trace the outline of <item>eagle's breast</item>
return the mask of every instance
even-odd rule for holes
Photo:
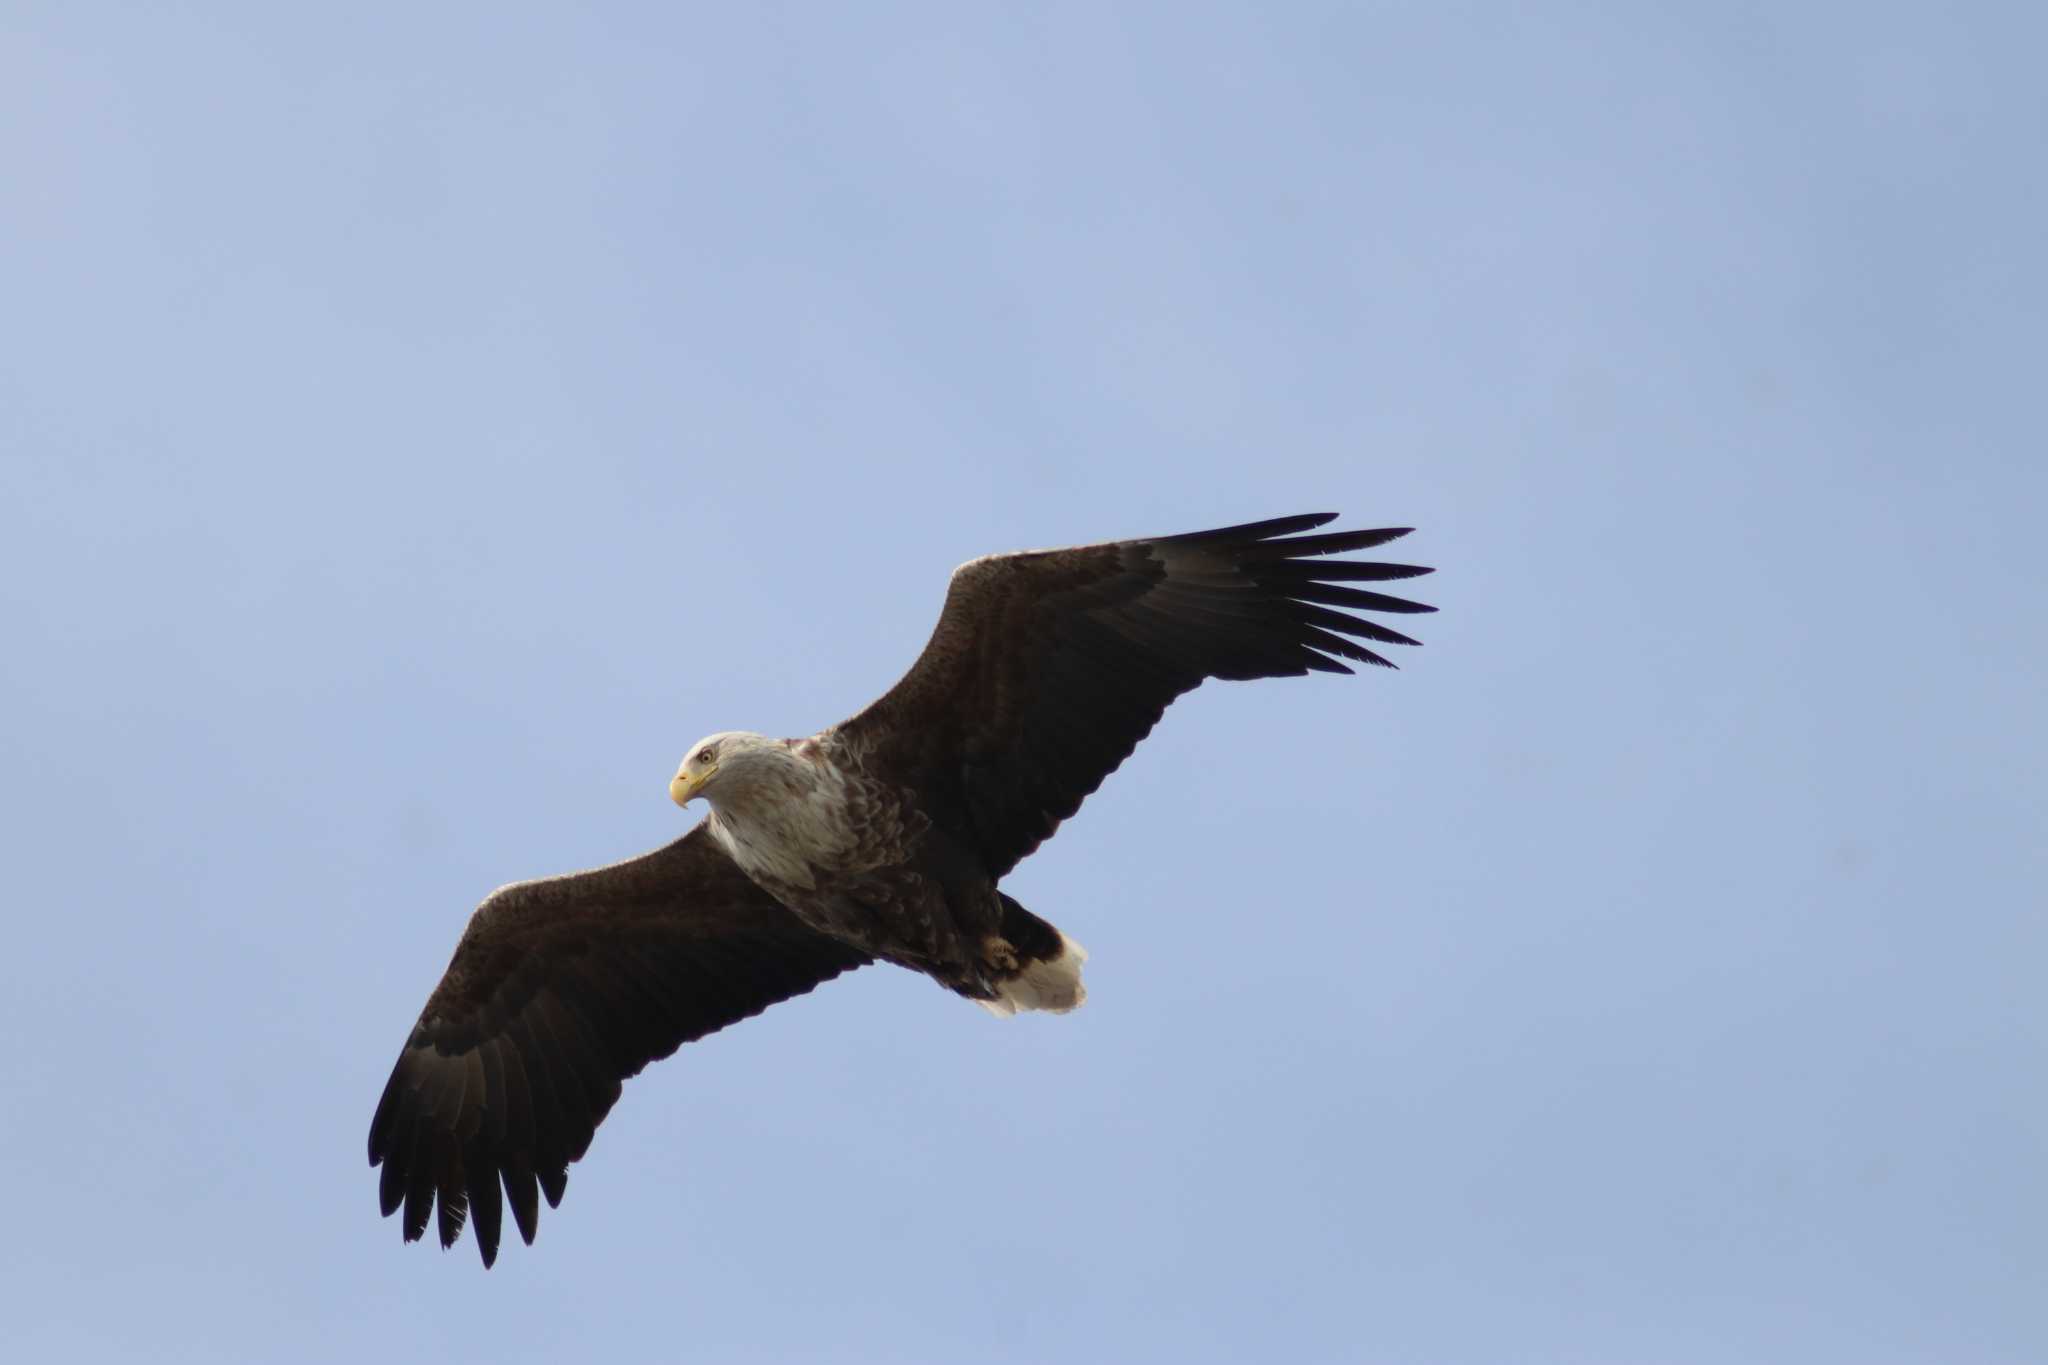
[[[898,792],[838,765],[813,745],[808,750],[778,749],[741,787],[720,797],[710,822],[712,834],[750,878],[788,903],[793,896],[825,890],[834,882],[903,863],[928,822],[921,815],[904,809]]]

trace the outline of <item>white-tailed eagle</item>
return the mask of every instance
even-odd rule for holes
[[[1420,566],[1326,558],[1395,540],[1405,528],[1309,533],[1334,517],[1315,513],[1190,534],[984,557],[955,570],[935,632],[908,674],[859,715],[801,740],[723,731],[692,745],[669,789],[678,805],[703,796],[710,814],[673,844],[614,866],[503,887],[480,904],[401,1052],[372,1120],[367,1146],[385,1216],[403,1209],[403,1238],[412,1242],[435,1220],[445,1249],[471,1218],[486,1267],[495,1259],[507,1200],[524,1241],[534,1240],[540,1194],[557,1207],[570,1163],[581,1158],[628,1077],[681,1046],[876,959],[906,967],[997,1013],[1072,1009],[1084,1000],[1079,946],[998,889],[998,881],[1058,828],[1146,736],[1172,700],[1210,678],[1237,680],[1350,670],[1342,660],[1392,666],[1366,645],[1418,643],[1355,612],[1419,613],[1432,607],[1354,585],[1426,574]]]

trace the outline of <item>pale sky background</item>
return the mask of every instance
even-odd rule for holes
[[[973,5],[55,5],[0,6],[0,744],[6,861],[0,1357],[10,1361],[629,1361],[1980,1362],[2048,1359],[2048,755],[2044,375],[2048,22],[2039,6]],[[1320,508],[1420,530],[1393,556],[1440,566],[1401,673],[1204,688],[1007,887],[1092,949],[1086,1010],[1002,1024],[906,972],[867,971],[688,1050],[633,1081],[532,1248],[406,1247],[378,1211],[363,1135],[392,1060],[478,898],[499,883],[629,856],[681,831],[663,787],[689,740],[721,727],[806,734],[866,703],[914,657],[954,564],[984,551],[1181,530]]]

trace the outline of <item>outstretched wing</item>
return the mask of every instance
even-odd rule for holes
[[[372,1167],[381,1164],[380,1203],[386,1217],[403,1206],[404,1239],[420,1238],[438,1201],[439,1242],[450,1247],[471,1214],[485,1266],[495,1261],[504,1193],[526,1243],[536,1235],[539,1192],[557,1207],[566,1184],[566,1165],[581,1158],[628,1077],[679,1047],[871,960],[856,950],[809,929],[741,872],[701,825],[665,848],[611,867],[501,888],[476,910],[442,980],[432,993],[392,1072],[371,1124],[367,1148]]]
[[[1334,519],[1335,514],[1311,514],[1169,537],[984,557],[955,571],[938,625],[918,661],[891,691],[833,732],[871,771],[920,789],[928,812],[977,849],[990,875],[1002,876],[1056,830],[1147,735],[1172,700],[1209,678],[1240,679],[1350,671],[1343,659],[1391,667],[1390,661],[1355,641],[1409,645],[1419,642],[1353,612],[1427,613],[1435,608],[1345,583],[1402,579],[1430,572],[1418,566],[1322,558],[1333,553],[1371,548],[1407,534],[1406,528],[1301,535]]]

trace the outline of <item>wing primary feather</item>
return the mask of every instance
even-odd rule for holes
[[[1321,562],[1279,560],[1257,566],[1256,579],[1263,585],[1275,587],[1287,595],[1298,594],[1297,584],[1309,582],[1360,581],[1379,581],[1375,565],[1340,560]],[[1397,612],[1428,612],[1436,609],[1405,599],[1367,592],[1360,595],[1371,600],[1357,603],[1378,610]]]
[[[422,1123],[416,1129],[413,1147],[407,1158],[407,1179],[403,1211],[401,1215],[403,1241],[417,1241],[423,1234],[430,1219],[435,1199],[440,1134],[429,1129]]]
[[[1230,540],[1266,540],[1320,527],[1335,519],[1339,513],[1313,513],[1277,518],[1202,531],[1150,538],[1142,543],[1152,544],[1197,545]]]
[[[405,1084],[408,1061],[414,1054],[418,1043],[409,1040],[380,1098],[369,1130],[368,1153],[370,1164],[374,1166],[391,1154],[393,1133],[406,1100],[416,1089],[416,1084]]]
[[[1294,558],[1374,548],[1410,534],[1413,528],[1378,528],[1296,537],[1282,540],[1262,539],[1244,551],[1244,558],[1250,563],[1277,557]]]
[[[379,1200],[381,1216],[388,1217],[397,1211],[404,1201],[407,1182],[407,1169],[397,1150],[387,1150],[382,1157],[382,1169],[379,1182]]]
[[[1394,666],[1372,651],[1347,638],[1314,626],[1302,625],[1300,629],[1303,643],[1316,650],[1346,658],[1390,668]]]
[[[1270,624],[1273,597],[1242,578],[1233,583],[1216,586],[1192,583],[1177,577],[1157,586],[1138,606],[1155,611],[1166,611],[1175,615],[1209,621],[1223,629],[1242,629],[1245,623]]]
[[[1279,589],[1291,600],[1323,603],[1328,605],[1354,607],[1367,610],[1382,609],[1381,604],[1387,601],[1406,601],[1370,591],[1317,582],[1292,582]],[[1436,608],[1408,602],[1408,614],[1434,612]]]
[[[440,1144],[437,1182],[439,1205],[437,1230],[440,1246],[445,1250],[453,1245],[465,1224],[467,1212],[467,1183],[458,1144],[451,1137]]]
[[[1345,561],[1336,561],[1347,566],[1347,578],[1351,581],[1388,581],[1409,579],[1424,576],[1434,572],[1433,568],[1408,564],[1378,561]],[[1249,562],[1245,568],[1256,581],[1271,564],[1287,562],[1283,560]],[[1300,561],[1301,566],[1311,570],[1329,565]]]
[[[539,1213],[539,1191],[533,1163],[527,1151],[516,1149],[507,1153],[502,1169],[502,1178],[506,1197],[512,1208],[515,1222],[524,1243],[530,1246],[536,1237]]]
[[[1292,603],[1290,614],[1293,619],[1329,630],[1356,635],[1382,643],[1418,646],[1420,642],[1370,620],[1308,604]]]
[[[497,1167],[490,1159],[485,1148],[480,1144],[471,1147],[464,1160],[471,1224],[485,1268],[489,1268],[495,1261],[501,1237],[502,1209],[500,1177]]]
[[[1302,662],[1305,670],[1342,675],[1352,675],[1356,671],[1345,664],[1308,648],[1304,647],[1302,651]]]

